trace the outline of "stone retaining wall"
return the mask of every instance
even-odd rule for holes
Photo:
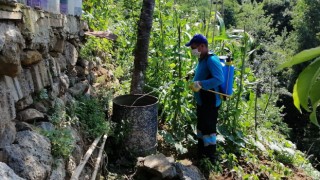
[[[58,166],[60,170],[56,170],[53,168],[53,160],[50,150],[50,140],[34,131],[34,127],[45,129],[53,129],[52,125],[48,120],[46,113],[51,106],[53,102],[40,102],[35,98],[45,89],[50,99],[58,99],[64,104],[68,102],[73,95],[83,94],[90,90],[95,74],[92,69],[97,69],[97,64],[79,59],[80,40],[86,29],[84,24],[77,17],[58,14],[53,14],[33,9],[16,3],[15,0],[0,0],[0,161],[6,164],[1,164],[0,171],[0,177],[9,179],[21,177],[27,179],[65,179],[72,171],[79,162],[83,153],[83,145],[79,142],[73,142],[77,146],[73,155],[66,163],[64,160],[59,160]],[[70,127],[75,141],[80,141],[80,136],[78,132]]]

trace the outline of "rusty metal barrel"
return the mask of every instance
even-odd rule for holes
[[[112,120],[115,122],[119,122],[121,121],[128,122],[127,129],[125,129],[127,134],[124,140],[124,144],[127,151],[136,156],[145,156],[156,153],[157,143],[157,134],[158,120],[157,122],[158,114],[158,100],[156,97],[149,95],[122,95],[113,99],[113,111]]]

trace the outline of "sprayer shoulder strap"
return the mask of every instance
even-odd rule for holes
[[[206,62],[207,63],[209,58],[209,57],[213,56],[217,56],[217,55],[213,53],[209,53],[205,60]],[[223,91],[222,92],[222,87],[220,84],[218,87],[218,91],[222,93]],[[209,74],[207,78],[205,79],[209,79],[212,78],[211,72],[209,72]],[[209,67],[207,64],[208,69],[209,69]],[[223,99],[222,97],[221,99]]]

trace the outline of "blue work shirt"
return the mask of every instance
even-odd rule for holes
[[[200,81],[201,83],[202,89],[207,90],[211,89],[215,91],[219,92],[219,87],[224,81],[222,66],[218,57],[214,55],[209,55],[202,59],[199,58],[198,63],[195,70],[195,75],[193,81]],[[199,92],[194,92],[195,99],[198,105],[202,105],[202,104]],[[221,102],[220,94],[216,94],[216,107],[220,106]],[[212,77],[208,79],[207,80],[208,77]]]

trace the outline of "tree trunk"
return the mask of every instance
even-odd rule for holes
[[[137,41],[134,53],[134,67],[132,76],[131,87],[131,94],[141,94],[143,93],[143,89],[145,77],[145,73],[148,63],[148,49],[149,45],[150,33],[152,26],[154,8],[155,4],[155,0],[143,0],[143,3],[141,11],[140,18],[138,26],[138,30]]]

